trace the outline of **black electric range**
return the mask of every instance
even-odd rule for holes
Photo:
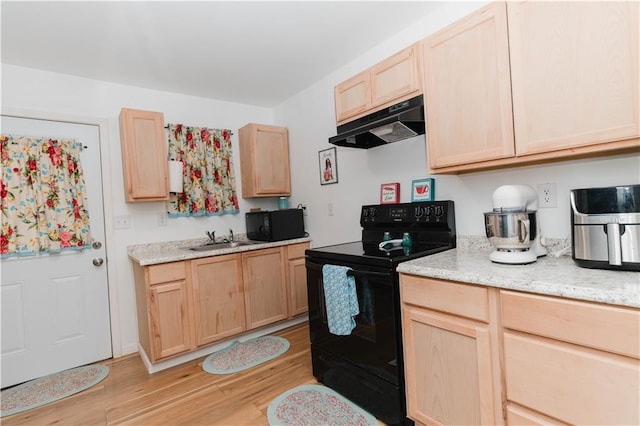
[[[406,417],[399,284],[396,268],[399,263],[454,248],[456,243],[454,205],[452,201],[428,202],[362,206],[361,212],[362,240],[306,250],[306,261],[311,349],[314,376],[321,382],[337,391],[388,424],[412,424],[411,420]],[[335,335],[329,331],[326,311],[329,301],[324,298],[323,268],[326,264],[348,267],[347,275],[354,277],[356,291],[360,313],[354,317],[356,325],[349,335]],[[411,243],[403,246],[400,242],[405,232],[411,236]],[[381,250],[380,245],[386,241],[387,246]]]

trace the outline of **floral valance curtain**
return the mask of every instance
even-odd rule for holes
[[[213,129],[183,126],[182,124],[170,124],[168,128],[169,160],[181,161],[183,165],[183,177],[184,181],[182,193],[172,193],[168,205],[168,213],[170,217],[187,216],[204,216],[219,215],[239,212],[232,161],[231,131],[226,129]]]
[[[0,255],[4,257],[52,252],[64,250],[85,248],[91,241],[85,184],[80,161],[81,144],[73,140],[63,140],[5,135],[0,135],[2,172],[0,182],[2,222],[0,238]]]

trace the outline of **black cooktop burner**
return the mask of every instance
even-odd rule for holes
[[[311,249],[307,251],[307,255],[315,258],[331,260],[336,260],[353,263],[395,268],[398,263],[436,253],[451,248],[449,245],[441,244],[428,244],[422,243],[418,244],[414,243],[412,247],[407,249],[400,246],[391,250],[379,250],[379,242],[368,242],[357,241],[354,242],[322,247]]]
[[[433,201],[431,202],[420,202],[362,206],[360,221],[362,228],[362,236],[360,241],[315,248],[306,251],[307,257],[344,264],[380,266],[378,267],[395,270],[398,263],[454,248],[456,244],[455,222],[453,201]],[[400,242],[404,234],[409,234],[413,243],[408,249],[398,246],[391,250],[381,250],[378,245],[385,238]]]

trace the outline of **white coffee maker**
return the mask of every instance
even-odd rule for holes
[[[486,234],[492,244],[497,249],[490,254],[490,260],[497,263],[512,264],[527,264],[535,262],[538,257],[546,255],[547,251],[544,247],[544,241],[537,224],[536,210],[538,206],[537,191],[528,185],[504,185],[497,188],[493,194],[493,211],[484,213]]]

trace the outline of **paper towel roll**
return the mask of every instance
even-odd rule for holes
[[[183,163],[179,161],[170,160],[168,163],[169,179],[169,192],[178,193],[183,193]]]

